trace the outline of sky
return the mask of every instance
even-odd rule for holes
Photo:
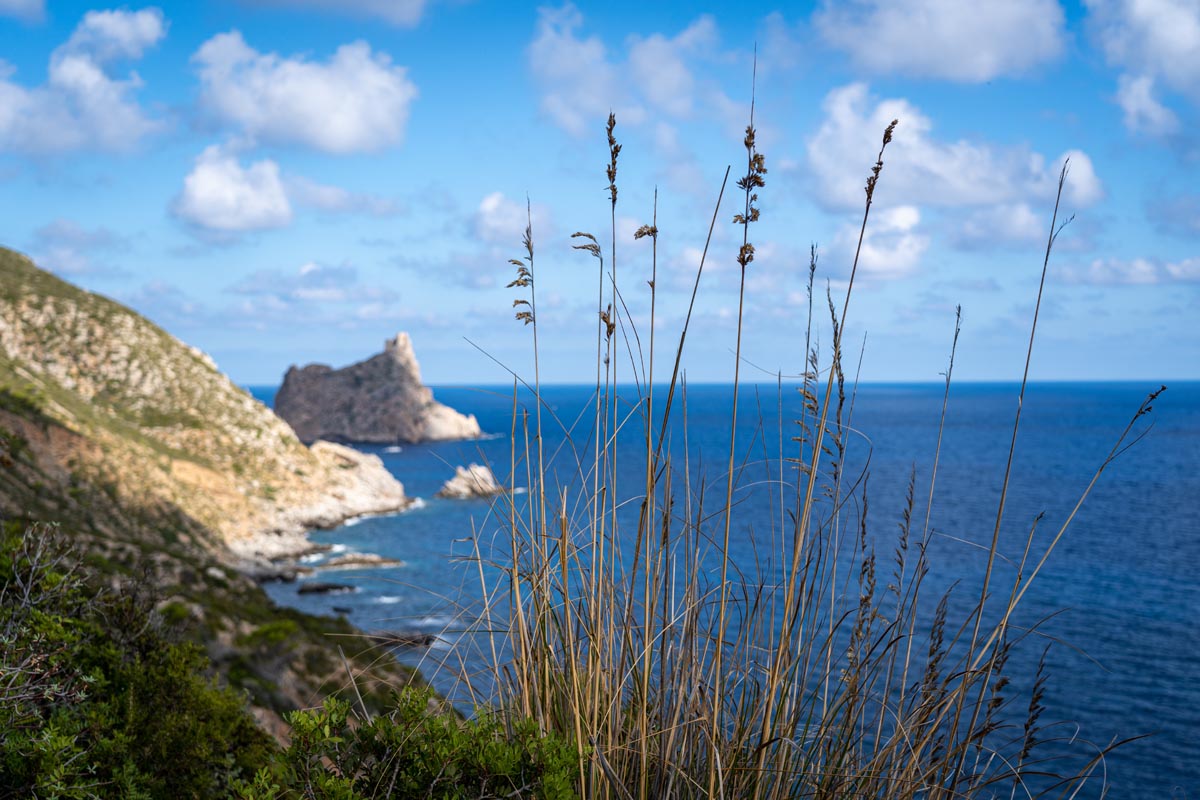
[[[603,281],[616,270],[620,380],[631,378],[630,353],[647,352],[653,327],[660,377],[674,354],[711,221],[716,218],[682,359],[689,381],[731,381],[737,331],[745,193],[734,184],[748,170],[744,134],[752,116],[766,173],[747,235],[755,254],[745,270],[741,377],[768,383],[804,370],[810,253],[816,248],[813,340],[828,363],[830,297],[839,311],[851,290],[842,344],[848,371],[864,381],[939,381],[948,366],[957,305],[963,310],[953,375],[961,380],[1020,380],[1062,165],[1070,161],[1043,295],[1030,374],[1035,380],[1163,380],[1200,379],[1200,5],[1199,0],[854,0],[770,5],[604,2],[532,4],[494,0],[222,0],[118,6],[50,0],[0,0],[0,241],[75,284],[114,298],[208,353],[239,384],[277,384],[291,364],[347,364],[369,357],[401,329],[410,333],[428,383],[490,385],[533,376],[533,329],[513,317],[531,289],[510,286],[531,225],[540,377],[545,382],[589,382],[595,375],[601,265],[571,234],[589,231],[603,244]],[[870,169],[892,119],[899,121],[880,175],[853,284],[849,282]],[[612,111],[619,151],[614,225],[605,124]],[[657,251],[635,230],[657,222]]]

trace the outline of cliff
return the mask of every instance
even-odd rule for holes
[[[249,690],[264,719],[280,709],[309,703],[327,688],[343,685],[346,672],[329,633],[354,634],[347,623],[278,610],[244,571],[270,557],[304,550],[306,529],[334,525],[351,516],[403,509],[410,501],[379,460],[333,443],[306,448],[286,424],[220,373],[209,358],[118,303],[81,290],[41,270],[24,256],[0,247],[0,521],[16,525],[41,520],[59,524],[101,583],[142,582],[188,624],[233,684]],[[365,687],[407,680],[408,670],[388,662],[369,669]]]
[[[482,433],[474,416],[465,416],[434,400],[431,390],[422,384],[420,369],[407,333],[399,333],[394,339],[386,341],[384,351],[366,360],[337,370],[325,365],[311,364],[302,368],[290,367],[275,400],[275,412],[292,427],[301,440],[309,442],[319,439],[337,441],[387,444],[454,440],[478,437]]]

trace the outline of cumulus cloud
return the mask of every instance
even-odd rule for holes
[[[999,148],[983,142],[965,140],[941,141],[933,136],[933,122],[905,99],[872,99],[865,84],[857,83],[832,90],[824,100],[825,121],[807,143],[809,166],[817,183],[815,199],[828,209],[847,210],[861,207],[868,166],[879,148],[882,132],[891,120],[900,119],[893,143],[889,145],[876,199],[896,198],[908,203],[945,207],[978,207],[1054,198],[1060,165],[1069,157],[1070,167],[1063,198],[1074,207],[1092,205],[1104,197],[1104,189],[1087,154],[1073,149],[1050,161],[1042,155],[1021,147]]]
[[[904,205],[884,210],[875,217],[874,225],[869,225],[864,237],[858,265],[857,280],[888,280],[906,277],[915,271],[930,243],[930,238],[917,230],[921,220],[920,210],[914,206]],[[848,278],[860,228],[848,223],[839,230],[830,249],[834,272]]]
[[[633,37],[629,48],[629,69],[634,82],[650,103],[671,115],[687,117],[694,109],[696,88],[694,76],[685,61],[686,57],[703,52],[716,46],[718,37],[716,25],[710,16],[702,16],[675,37],[669,38],[657,33],[646,38]]]
[[[473,217],[473,231],[482,242],[507,248],[519,248],[528,222],[532,219],[532,227],[535,238],[544,237],[549,233],[550,222],[548,209],[537,204],[527,207],[525,203],[520,203],[507,197],[501,192],[495,192],[483,198]]]
[[[426,0],[252,0],[258,4],[287,7],[322,9],[359,16],[376,17],[399,27],[411,27],[420,22],[427,5]]]
[[[528,50],[529,63],[535,77],[542,86],[542,110],[558,125],[573,135],[582,136],[594,121],[605,118],[610,111],[616,111],[623,122],[636,122],[644,117],[644,110],[631,101],[621,82],[617,68],[609,59],[605,46],[597,36],[582,38],[576,33],[583,23],[582,14],[572,5],[568,4],[559,9],[540,8],[536,35]]]
[[[109,71],[115,62],[138,59],[166,35],[166,24],[160,10],[152,8],[139,11],[88,11],[67,42],[52,52],[46,84],[28,89],[10,80],[16,70],[0,60],[0,149],[42,154],[68,151],[88,147],[115,151],[130,150],[144,137],[162,128],[162,123],[147,116],[133,96],[143,83],[135,71],[123,79],[114,78]]]
[[[45,15],[45,5],[44,0],[0,0],[0,15],[15,17],[24,21],[33,22],[42,20]]]
[[[1175,113],[1165,106],[1155,97],[1153,79],[1148,76],[1138,76],[1120,75],[1118,82],[1117,100],[1124,113],[1124,124],[1130,131],[1158,136],[1173,134],[1180,128],[1179,121]]]
[[[1089,26],[1109,63],[1125,71],[1119,79],[1117,99],[1123,110],[1126,125],[1131,131],[1159,135],[1175,133],[1179,126],[1175,113],[1157,99],[1157,87],[1161,84],[1187,97],[1194,104],[1200,104],[1200,5],[1192,0],[1085,0]]]
[[[1139,258],[1129,259],[1107,258],[1093,260],[1090,264],[1068,268],[1060,275],[1065,282],[1081,284],[1117,286],[1155,285],[1184,283],[1200,283],[1200,258],[1188,258],[1177,261],[1167,261],[1151,258]]]
[[[816,28],[828,43],[848,53],[855,63],[870,72],[939,78],[965,82],[980,82],[1007,75],[1022,74],[1059,56],[1063,50],[1064,13],[1056,0],[999,0],[981,3],[965,3],[960,0],[852,0],[836,3],[826,0],[814,19]]]
[[[986,249],[998,244],[1025,246],[1039,243],[1049,235],[1047,228],[1048,222],[1042,215],[1036,212],[1026,203],[1011,203],[987,207],[970,212],[957,233],[956,244],[966,249]]]
[[[216,118],[239,127],[251,140],[304,145],[335,154],[377,151],[402,142],[411,104],[419,92],[402,67],[394,66],[387,54],[373,53],[368,43],[360,41],[341,46],[327,62],[311,61],[302,56],[285,58],[273,53],[261,53],[249,46],[237,30],[208,39],[193,56],[202,82],[202,103]]]
[[[569,3],[559,8],[540,8],[535,36],[527,51],[531,72],[541,88],[541,110],[557,125],[576,137],[597,131],[612,110],[621,124],[638,125],[648,121],[659,123],[666,119],[689,119],[703,113],[720,119],[730,101],[719,89],[696,78],[696,62],[702,59],[713,59],[719,44],[719,31],[713,18],[703,14],[674,36],[657,33],[627,37],[625,50],[610,53],[599,37],[582,35],[584,18],[575,6]],[[739,122],[738,139],[746,117],[743,108]]]
[[[180,219],[202,230],[218,234],[230,235],[285,226],[292,220],[292,209],[277,165],[273,160],[263,159],[243,168],[236,156],[217,146],[209,146],[197,159],[192,171],[186,176],[183,189],[173,203],[172,211]]]
[[[1194,99],[1200,99],[1200,6],[1190,0],[1085,0],[1092,30],[1110,63],[1125,68],[1134,74],[1158,77],[1174,89],[1187,93]]]

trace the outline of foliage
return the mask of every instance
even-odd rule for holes
[[[531,797],[561,800],[573,797],[573,779],[576,766],[576,748],[556,735],[542,736],[530,719],[506,721],[487,712],[474,720],[462,720],[449,711],[432,711],[433,699],[430,690],[409,688],[397,694],[392,712],[363,722],[352,717],[350,704],[330,697],[321,708],[289,714],[292,744],[271,770],[261,770],[251,782],[241,784],[237,794],[244,800],[283,800],[287,798],[316,798],[322,800],[356,800],[380,797],[427,798],[454,800],[473,798]]]
[[[54,527],[39,524],[22,529],[6,525],[0,545],[0,677],[0,797],[73,797],[116,796],[134,798],[222,796],[238,776],[251,774],[267,761],[274,744],[255,724],[242,697],[207,677],[212,667],[200,645],[175,640],[144,593],[132,587],[91,597],[80,575],[73,569]]]
[[[725,189],[723,182],[665,387],[654,370],[658,226],[656,215],[633,236],[651,239],[648,334],[639,335],[628,307],[635,288],[617,286],[615,117],[607,121],[613,248],[606,254],[590,232],[572,235],[598,265],[595,386],[586,442],[570,438],[578,423],[557,419],[541,395],[533,231],[527,225],[512,287],[521,288],[517,319],[532,330],[533,409],[522,410],[514,385],[511,486],[494,511],[504,528],[495,551],[476,550],[485,602],[478,619],[490,690],[501,710],[535,720],[541,731],[560,734],[578,746],[576,786],[587,797],[954,798],[1070,796],[1102,770],[1107,747],[1059,736],[1041,720],[1044,674],[1013,676],[1009,653],[1039,627],[1015,616],[1023,599],[1070,525],[1074,511],[1051,538],[1038,537],[1036,520],[1015,554],[1000,552],[999,539],[1011,471],[1005,474],[991,540],[979,546],[987,567],[981,585],[958,587],[954,603],[925,585],[932,567],[932,519],[941,429],[926,492],[913,469],[906,504],[896,511],[900,532],[884,537],[867,521],[869,469],[850,475],[846,452],[854,394],[842,368],[842,338],[874,194],[897,122],[888,125],[867,178],[860,238],[840,303],[827,291],[828,317],[814,320],[812,300],[817,254],[813,246],[807,272],[808,317],[798,389],[803,409],[789,441],[781,428],[776,451],[761,410],[758,421],[764,460],[756,463],[737,439],[744,295],[755,252],[750,236],[768,169],[756,143],[752,103],[740,206],[739,301],[734,334],[728,456],[717,486],[709,486],[690,460],[681,354]],[[764,468],[770,530],[755,529],[744,510],[749,466]],[[1141,406],[1077,503],[1131,439],[1135,422],[1149,411],[1156,392]],[[754,563],[735,563],[730,555],[731,531],[754,542]],[[544,456],[544,425],[559,426],[572,445]],[[1042,267],[1043,283],[1059,220],[1057,199]],[[1017,567],[1011,583],[1002,583],[992,566],[1008,559]],[[955,345],[951,345],[942,413],[944,427]],[[636,438],[636,452],[617,447],[621,439]],[[828,354],[814,344],[829,329]],[[1032,686],[1025,704],[1013,688]],[[880,543],[891,558],[875,556]]]

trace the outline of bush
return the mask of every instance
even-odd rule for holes
[[[506,723],[490,713],[465,722],[450,712],[430,710],[434,700],[429,689],[406,689],[396,696],[393,713],[364,722],[351,719],[349,703],[330,698],[321,708],[290,714],[292,744],[271,771],[262,770],[252,782],[240,785],[237,795],[245,800],[279,800],[303,797],[324,800],[356,800],[379,797],[428,798],[439,800],[478,798],[533,797],[557,800],[574,797],[573,778],[578,767],[575,747],[556,735],[542,736],[530,719]]]
[[[81,576],[74,571],[54,526],[34,525],[22,530],[9,526],[4,529],[0,560],[0,670],[5,684],[0,696],[0,797],[47,797],[206,798],[227,794],[236,779],[252,773],[266,763],[275,746],[249,714],[243,697],[217,684],[205,652],[198,644],[174,640],[144,592],[131,588],[90,598]]]

